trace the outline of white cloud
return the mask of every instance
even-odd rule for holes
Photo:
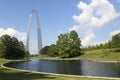
[[[116,30],[110,33],[110,36],[112,36],[116,34],[120,33],[120,29],[118,30]]]
[[[89,4],[87,4],[81,1],[82,2],[79,2],[78,6],[77,4],[78,9],[82,10],[82,13],[78,15],[73,15],[73,19],[78,23],[78,25],[74,25],[70,30],[74,30],[78,31],[82,29],[86,34],[85,38],[83,40],[84,44],[85,43],[84,45],[90,44],[89,43],[93,37],[89,38],[91,39],[85,40],[88,38],[88,34],[93,33],[93,29],[97,28],[101,28],[104,27],[105,24],[108,23],[113,20],[120,16],[120,13],[117,13],[115,10],[113,5],[107,0],[91,0],[91,3]]]
[[[89,42],[89,44],[92,43],[92,39],[96,37],[94,34],[95,33],[90,33],[82,40],[81,44],[84,46],[88,45]]]
[[[0,28],[0,37],[3,35],[7,35],[5,34],[12,36],[10,37],[15,37],[19,39],[19,40],[24,42],[25,44],[26,38],[26,33],[20,32],[16,30],[13,28],[8,28],[6,29]]]

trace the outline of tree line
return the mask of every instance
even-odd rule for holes
[[[87,51],[85,50],[90,50],[103,49],[111,49],[116,48],[116,51],[120,51],[120,33],[117,34],[112,36],[111,40],[108,41],[108,42],[101,44],[103,43],[95,45],[86,47],[83,47],[82,50]]]
[[[76,31],[71,31],[70,33],[60,34],[58,37],[58,41],[57,39],[56,44],[52,44],[49,46],[47,46],[43,47],[39,53],[41,55],[51,56],[53,57],[58,56],[62,58],[66,58],[78,56],[83,54],[82,50],[83,51],[89,50],[104,49],[110,49],[115,48],[117,52],[118,50],[120,53],[120,33],[116,34],[117,35],[112,36],[111,40],[110,40],[107,42],[103,44],[95,45],[94,46],[82,47],[80,37],[79,39],[78,35]],[[19,41],[18,39],[14,37],[10,37],[9,35],[4,35],[0,37],[0,58],[11,59],[18,59],[29,58],[29,54],[30,55],[28,51],[25,51],[25,47],[23,43],[24,42]]]
[[[53,45],[43,47],[39,53],[41,55],[52,56],[56,57],[55,56],[63,57],[61,58],[67,58],[81,55],[82,53],[83,55],[83,51],[91,50],[104,49],[115,49],[116,52],[120,52],[120,33],[117,34],[112,36],[111,40],[110,40],[107,42],[103,44],[102,43],[100,44],[95,45],[86,47],[82,47],[80,37],[79,39],[78,35],[76,31],[71,31],[70,33],[60,34],[58,37],[58,41],[57,39],[56,44],[51,44]]]
[[[82,54],[81,47],[81,41],[79,37],[78,36],[77,32],[76,31],[72,31],[69,33],[61,34],[58,36],[58,40],[57,40],[56,44],[51,44],[53,45],[43,47],[40,52],[40,55],[54,56],[58,56],[62,58],[67,58],[81,55]]]
[[[17,38],[9,36],[10,35],[4,35],[0,37],[0,58],[11,59],[19,59],[28,58],[29,56],[29,52],[27,51],[25,51],[25,47],[23,43],[24,42],[19,41]]]

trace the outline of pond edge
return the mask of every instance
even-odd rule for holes
[[[38,60],[86,60],[94,62],[99,62],[112,63],[120,63],[120,60],[102,60],[90,59],[86,59],[74,58],[63,58],[65,59],[59,58],[38,58]],[[34,59],[34,58],[33,57],[33,59]]]

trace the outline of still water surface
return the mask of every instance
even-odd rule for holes
[[[26,61],[20,62],[11,62],[4,65],[10,67],[14,68],[28,70],[42,72],[56,73],[60,74],[64,74],[79,75],[95,76],[111,77],[119,77],[120,79],[120,63],[110,63],[98,62],[94,62],[86,60],[41,60],[33,59],[29,61],[24,62]]]

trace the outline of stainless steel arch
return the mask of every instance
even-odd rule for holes
[[[30,30],[31,26],[32,18],[33,13],[35,13],[36,17],[37,31],[38,45],[38,54],[39,52],[42,48],[42,40],[41,33],[40,22],[38,13],[34,8],[30,14],[30,16],[28,24],[28,30],[27,34],[26,47],[26,51],[29,51],[29,44],[30,34]]]

